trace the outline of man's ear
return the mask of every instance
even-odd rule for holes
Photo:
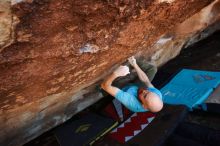
[[[148,109],[147,105],[143,104],[142,105],[144,109]]]

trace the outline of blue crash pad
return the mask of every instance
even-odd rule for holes
[[[214,88],[216,88],[219,83],[220,85],[220,72],[203,71],[197,70],[186,69],[182,69],[169,83],[169,84],[184,85],[192,87],[196,86],[197,87]]]
[[[202,103],[210,95],[214,88],[216,88],[220,82],[220,72],[201,71],[197,70],[183,69],[166,85],[161,89],[162,95],[163,95],[163,99],[165,103],[179,105],[177,104],[182,104],[187,106],[191,109]]]
[[[212,88],[193,87],[192,87],[180,85],[169,84],[162,88],[161,91],[163,95],[163,100],[165,103],[172,104],[176,105],[181,104],[188,106],[191,110],[192,107],[195,107],[200,104],[210,95],[213,90]]]

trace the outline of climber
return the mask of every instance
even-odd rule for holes
[[[139,79],[143,85],[139,84],[141,83],[130,84],[121,89],[118,88],[112,85],[112,83],[116,78],[125,76],[130,73],[129,71],[129,67],[127,66],[121,66],[119,67],[109,76],[107,78],[101,85],[102,89],[103,89],[110,94],[120,101],[123,105],[129,109],[134,112],[146,112],[144,111],[158,112],[162,109],[163,105],[161,92],[153,86],[150,80],[152,80],[156,72],[156,69],[152,77],[152,74],[149,74],[151,78],[149,79],[147,75],[145,73],[139,66],[135,58],[133,56],[128,59],[128,60],[131,65],[135,70],[136,71],[139,78]],[[152,66],[147,70],[152,70]]]

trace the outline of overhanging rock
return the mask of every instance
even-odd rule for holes
[[[163,37],[159,44],[172,44],[176,39],[181,42],[178,49],[182,47],[191,38],[219,19],[219,1],[209,0],[196,0],[192,1],[184,0],[149,0],[145,2],[136,2],[125,0],[121,2],[117,0],[109,1],[93,0],[89,1],[85,0],[56,0],[52,1],[44,0],[39,0],[13,1],[5,0],[0,3],[0,15],[0,33],[5,34],[0,37],[0,124],[1,131],[0,136],[0,145],[21,145],[57,125],[64,122],[76,113],[95,102],[103,96],[95,89],[99,82],[116,67],[132,55],[142,56],[137,53],[145,54],[143,58],[153,60],[159,65],[165,62],[176,55],[178,51],[173,55],[168,55],[173,53],[172,49],[163,48],[162,55],[157,52],[161,49],[158,44],[158,40]],[[206,26],[200,27],[192,32],[182,35],[184,31],[180,31],[187,25],[183,21],[192,18],[198,13],[203,18],[208,17],[200,10],[206,7],[210,9],[206,14],[213,15],[213,21],[208,20],[200,22],[203,24],[207,21]]]

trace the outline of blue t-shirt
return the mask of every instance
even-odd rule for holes
[[[130,85],[123,88],[123,89],[116,93],[116,94],[115,98],[119,100],[122,104],[130,110],[134,112],[145,112],[149,110],[144,109],[142,105],[138,99],[137,97],[138,95],[138,88],[140,88],[136,85]],[[162,101],[162,96],[161,92],[157,89],[153,87],[150,87],[146,89],[149,90],[149,91],[154,93],[158,95],[161,99]]]

